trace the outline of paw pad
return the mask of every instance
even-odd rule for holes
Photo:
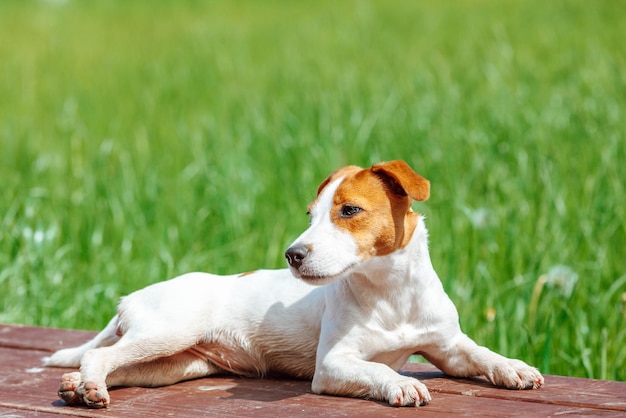
[[[80,373],[76,372],[71,373],[67,373],[62,376],[58,391],[58,396],[69,405],[75,405],[83,403],[81,399],[77,393],[77,389],[80,383],[81,378]]]
[[[103,408],[107,406],[109,402],[109,397],[106,389],[99,389],[97,384],[93,382],[86,382],[80,386],[77,391],[82,398],[86,405],[92,408]]]

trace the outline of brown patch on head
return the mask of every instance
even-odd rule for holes
[[[330,183],[334,180],[340,177],[363,170],[363,168],[356,166],[346,166],[341,168],[340,168],[335,171],[328,176],[319,186],[317,192],[318,197],[323,189]]]
[[[318,187],[317,194],[316,196],[319,197],[325,187],[329,184],[334,180],[343,176],[359,171],[364,170],[360,167],[356,166],[346,166],[341,168],[340,168],[330,174]],[[316,200],[309,204],[309,210],[316,202]]]
[[[333,204],[330,215],[332,222],[340,228],[350,232],[359,246],[359,255],[362,260],[375,256],[386,255],[407,245],[417,224],[418,215],[411,210],[412,199],[423,201],[429,196],[429,182],[415,172],[403,161],[391,161],[393,162],[376,164],[369,169],[354,167],[338,170],[320,187],[319,192],[331,181],[340,176],[345,176],[333,198]]]

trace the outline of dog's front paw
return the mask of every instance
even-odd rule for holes
[[[69,405],[78,405],[83,403],[81,397],[77,393],[77,388],[79,387],[81,380],[81,374],[78,372],[72,372],[70,373],[66,373],[62,376],[58,391],[58,396]]]
[[[384,396],[389,403],[394,406],[422,406],[428,404],[432,398],[426,386],[418,380],[410,377],[402,377],[402,378],[392,383],[386,385]]]
[[[90,408],[103,408],[107,407],[110,402],[110,398],[107,390],[105,385],[99,385],[93,382],[85,382],[80,385],[77,390],[77,394],[81,397],[83,402]]]
[[[536,369],[519,360],[510,359],[505,362],[499,363],[495,365],[487,377],[494,385],[505,387],[509,389],[538,389],[543,385],[544,379],[540,372]]]

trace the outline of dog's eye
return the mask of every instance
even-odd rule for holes
[[[357,206],[345,205],[341,208],[340,215],[343,218],[351,218],[355,216],[357,214],[363,210]]]

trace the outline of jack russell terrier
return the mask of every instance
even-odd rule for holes
[[[412,354],[420,354],[445,373],[457,377],[484,376],[495,385],[511,389],[536,389],[545,382],[538,370],[519,360],[507,358],[478,345],[461,331],[456,308],[446,294],[432,266],[427,245],[427,232],[423,217],[411,209],[412,200],[423,201],[429,197],[429,182],[400,160],[375,165],[367,169],[349,165],[334,172],[319,186],[316,199],[309,205],[310,224],[285,253],[290,269],[260,271],[223,277],[204,273],[192,273],[148,286],[123,298],[113,319],[95,338],[78,347],[60,350],[45,360],[47,366],[80,367],[80,372],[63,374],[58,394],[67,404],[101,408],[111,403],[106,387],[123,386],[156,387],[225,372],[246,376],[280,374],[311,380],[313,393],[376,399],[397,406],[421,406],[432,400],[427,387],[417,379],[397,373]]]

